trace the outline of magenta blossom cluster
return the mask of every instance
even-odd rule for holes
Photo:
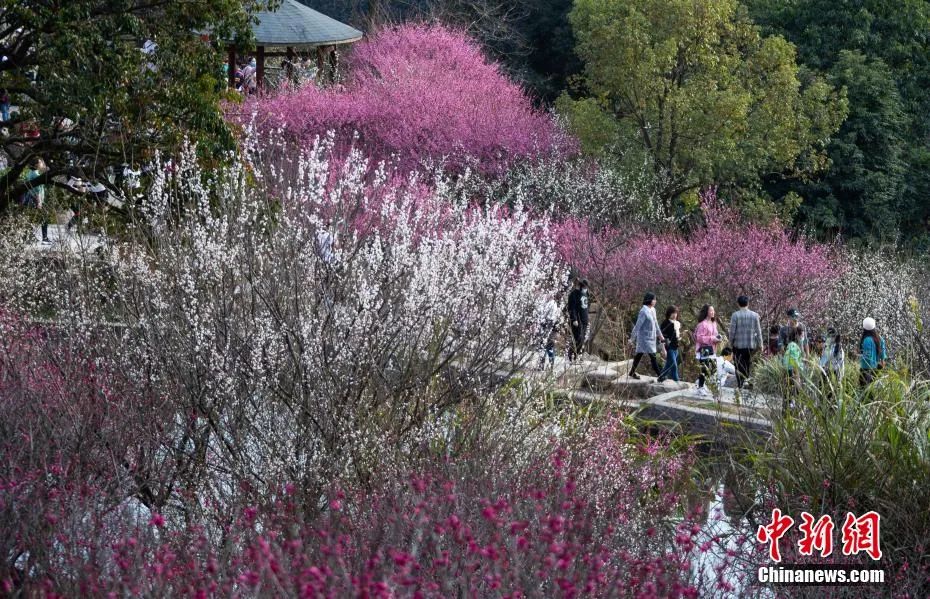
[[[239,118],[254,119],[263,130],[281,130],[305,143],[334,130],[343,149],[356,142],[374,160],[394,160],[404,172],[427,165],[458,171],[471,167],[485,174],[501,174],[518,160],[573,151],[574,146],[549,115],[537,110],[526,93],[485,56],[478,44],[464,32],[437,25],[406,24],[383,29],[353,47],[347,58],[348,77],[343,85],[323,88],[312,85],[245,103]]]
[[[726,209],[717,201],[714,189],[702,193],[705,224],[688,234],[672,231],[639,233],[614,228],[590,229],[584,221],[568,220],[557,226],[554,234],[560,257],[578,271],[601,283],[604,290],[622,303],[634,303],[646,290],[658,293],[669,302],[716,301],[733,306],[738,295],[748,295],[752,300],[752,307],[768,321],[775,321],[788,307],[798,307],[812,323],[824,316],[829,306],[831,292],[844,273],[843,261],[835,246],[811,241],[787,231],[778,224],[764,225],[742,222],[734,211]]]
[[[87,499],[69,504],[42,500],[43,517],[57,534],[31,540],[29,570],[14,567],[0,579],[4,592],[37,592],[46,596],[97,595],[192,596],[399,597],[495,596],[510,597],[698,597],[693,564],[700,527],[684,511],[680,491],[689,474],[693,457],[668,453],[665,440],[632,441],[615,420],[594,431],[588,441],[563,445],[521,467],[496,463],[486,455],[457,456],[422,465],[414,473],[384,481],[371,492],[359,488],[334,490],[324,498],[307,498],[298,484],[282,484],[270,497],[240,493],[227,521],[198,523],[192,514],[174,521],[157,512],[134,517]],[[2,488],[4,500],[16,499],[16,489]],[[80,515],[66,512],[69,505],[82,510]],[[14,536],[11,543],[26,539]]]

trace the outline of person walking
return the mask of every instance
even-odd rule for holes
[[[767,352],[769,356],[777,356],[780,352],[780,328],[778,324],[774,324],[769,327],[769,331],[767,345]]]
[[[811,355],[819,360],[822,355],[825,348],[826,342],[826,337],[823,335],[814,335],[811,344]]]
[[[862,328],[863,328],[859,346],[860,352],[860,385],[864,387],[872,383],[877,377],[878,371],[884,368],[888,356],[884,339],[880,337],[876,329],[876,322],[873,318],[869,317],[863,320]]]
[[[257,61],[253,56],[248,64],[242,71],[242,92],[246,95],[252,95],[256,93],[257,89]]]
[[[658,324],[655,310],[656,296],[651,293],[646,293],[633,330],[630,341],[635,347],[635,354],[629,376],[632,380],[640,378],[636,370],[643,356],[648,354],[653,369],[657,377],[661,375],[656,356],[658,342],[664,343],[665,339]]]
[[[801,327],[797,327],[790,330],[788,337],[788,342],[783,355],[783,363],[787,370],[789,379],[794,380],[798,379],[803,368],[803,353],[799,341],[803,333]]]
[[[694,332],[694,337],[696,344],[696,357],[700,365],[700,373],[697,383],[697,394],[704,396],[709,395],[706,385],[707,378],[715,362],[715,347],[722,339],[717,327],[715,309],[712,305],[704,305],[701,309],[698,316],[699,322]]]
[[[782,360],[787,372],[787,381],[788,385],[785,394],[783,398],[782,411],[783,416],[787,414],[789,409],[794,406],[794,399],[801,387],[801,374],[803,370],[803,353],[799,341],[804,333],[802,327],[798,326],[790,329],[788,333],[787,345],[786,345],[783,353]]]
[[[541,351],[539,369],[544,371],[547,367],[551,370],[554,366],[556,338],[561,318],[561,312],[557,298],[550,297],[539,305],[537,314],[539,347]]]
[[[833,329],[829,329],[826,341],[821,354],[819,365],[824,375],[827,376],[832,375],[838,381],[842,381],[845,370],[845,355],[842,335],[837,332]]]
[[[734,358],[738,388],[742,388],[744,382],[751,376],[752,361],[752,355],[755,350],[761,349],[763,340],[760,317],[757,313],[749,309],[749,298],[744,295],[737,297],[738,310],[732,314],[730,321],[730,329],[729,336]]]
[[[666,308],[665,318],[660,327],[661,334],[666,340],[667,355],[664,367],[657,381],[662,382],[669,379],[679,383],[678,357],[679,355],[679,342],[681,338],[681,324],[679,320],[679,308],[673,305]]]
[[[790,342],[789,337],[792,330],[798,329],[801,325],[801,313],[795,308],[790,308],[787,312],[788,319],[787,324],[781,327],[779,333],[779,351],[784,352]],[[806,334],[802,332],[803,336],[796,341],[801,349],[806,353],[808,349],[808,340]]]
[[[45,186],[41,184],[37,185],[31,185],[22,198],[22,202],[25,206],[36,209],[41,212],[43,221],[41,225],[41,238],[42,244],[47,245],[51,243],[48,236],[48,224],[46,216],[43,211],[46,197]],[[31,168],[27,171],[24,178],[27,183],[32,181],[38,178],[47,170],[44,161],[40,158],[36,157],[32,162]]]
[[[587,280],[576,277],[574,281],[574,287],[568,297],[567,309],[573,340],[569,348],[569,361],[574,361],[583,351],[589,324],[589,307],[590,299]]]

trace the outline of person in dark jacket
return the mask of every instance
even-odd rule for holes
[[[801,326],[801,314],[796,308],[792,308],[787,311],[787,324],[782,326],[779,331],[779,351],[784,352],[790,342],[789,337],[792,331]],[[806,354],[809,348],[809,341],[805,333],[802,330],[803,336],[796,341],[803,352]]]
[[[682,333],[679,320],[679,310],[677,306],[670,306],[666,309],[665,318],[660,327],[662,335],[667,341],[667,355],[664,367],[658,379],[659,382],[669,379],[679,383],[678,359],[679,353],[679,344]]]
[[[569,360],[573,361],[579,354],[583,353],[589,325],[589,305],[590,301],[588,280],[576,278],[574,288],[569,295],[567,309],[573,339],[569,349]]]

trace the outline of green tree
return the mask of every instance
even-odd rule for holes
[[[795,47],[779,36],[763,37],[736,0],[577,0],[570,17],[578,43],[577,52],[585,64],[582,81],[585,98],[577,101],[564,96],[558,102],[588,149],[599,142],[587,137],[587,131],[605,137],[594,106],[613,120],[618,134],[611,149],[626,153],[643,153],[653,166],[667,204],[702,185],[756,179],[760,174],[790,172],[822,166],[823,144],[846,117],[846,100],[822,79],[801,73],[795,61]]]
[[[15,111],[0,140],[0,150],[9,167],[0,175],[0,213],[27,189],[22,173],[39,157],[47,164],[47,171],[27,185],[51,184],[64,187],[69,176],[108,184],[106,174],[123,164],[139,167],[152,157],[156,150],[173,148],[186,134],[209,145],[230,145],[232,139],[223,118],[220,101],[224,92],[220,47],[204,40],[207,31],[214,40],[250,40],[250,12],[266,2],[229,0],[0,0],[0,78],[0,87],[8,92]]]
[[[906,116],[892,75],[887,65],[879,59],[868,60],[862,53],[844,50],[830,70],[830,81],[847,90],[850,106],[849,118],[828,146],[832,166],[823,179],[814,184],[801,187],[806,199],[803,210],[809,222],[820,230],[842,233],[858,237],[880,238],[894,235],[898,231],[901,217],[900,200],[905,185],[906,149],[903,137],[906,126]]]
[[[853,235],[883,238],[930,238],[930,118],[930,93],[930,4],[929,0],[846,0],[840,3],[833,0],[746,0],[753,18],[768,32],[783,35],[797,46],[799,59],[813,69],[829,75],[835,83],[849,87],[850,115],[828,150],[832,168],[814,182],[790,185],[772,179],[766,186],[774,196],[789,189],[806,197],[802,214],[810,224],[831,234],[839,230]]]

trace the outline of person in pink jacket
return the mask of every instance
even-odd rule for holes
[[[701,366],[701,373],[698,380],[698,394],[703,395],[709,395],[705,385],[710,366],[714,363],[715,346],[722,338],[718,331],[714,306],[704,304],[699,313],[699,323],[694,332],[694,336],[696,344],[696,356]]]

